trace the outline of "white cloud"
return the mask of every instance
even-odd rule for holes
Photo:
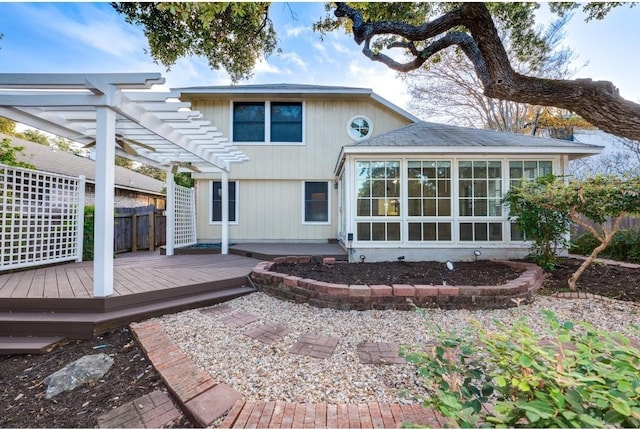
[[[72,17],[53,6],[40,3],[35,4],[24,5],[28,10],[31,25],[38,26],[40,30],[63,36],[78,44],[83,44],[101,52],[120,58],[126,58],[130,59],[132,55],[141,55],[147,45],[146,40],[139,30],[129,24],[125,23],[123,18],[113,11],[88,4],[82,4],[79,16]]]
[[[374,92],[402,108],[406,108],[410,99],[410,96],[403,81],[398,77],[396,72],[383,65],[374,63],[368,60],[364,59],[353,60],[348,65],[349,73],[343,81],[345,85],[351,85],[361,87],[372,88]]]
[[[302,26],[292,27],[286,24],[285,29],[285,34],[287,38],[292,37],[297,37],[305,33],[310,32],[310,28],[306,26]]]
[[[288,53],[280,54],[279,57],[283,59],[285,62],[293,64],[297,66],[304,71],[307,71],[308,68],[306,63],[302,59],[299,55],[293,52]]]
[[[350,54],[354,52],[354,50],[352,49],[347,48],[344,44],[334,41],[330,42],[334,50],[342,54]]]
[[[262,60],[257,63],[253,71],[256,75],[261,74],[281,74],[282,72],[279,68],[271,64],[267,61],[266,60]]]
[[[316,58],[319,63],[335,64],[336,62],[335,58],[330,55],[323,43],[318,42],[313,43],[313,47],[316,53]]]

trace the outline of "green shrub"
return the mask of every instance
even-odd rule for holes
[[[585,322],[576,326],[571,322],[558,320],[553,312],[545,311],[544,316],[548,339],[544,340],[530,329],[521,317],[510,327],[496,322],[496,332],[489,332],[477,325],[475,335],[459,335],[440,332],[437,345],[426,351],[405,353],[406,360],[416,364],[427,386],[427,393],[423,400],[424,406],[431,406],[449,419],[452,426],[467,427],[493,425],[502,427],[640,427],[640,352],[623,334],[600,331]],[[640,328],[635,326],[634,335],[640,334]]]
[[[640,263],[640,231],[629,229],[617,231],[608,247],[600,253],[601,257],[622,261],[636,263]],[[585,233],[571,240],[570,252],[582,255],[588,255],[601,243],[590,233]]]
[[[92,261],[94,258],[94,230],[95,208],[94,206],[84,206],[84,220],[83,243],[83,261]]]
[[[600,243],[591,233],[587,232],[579,235],[574,238],[572,236],[569,249],[570,253],[581,255],[585,256],[590,254]]]

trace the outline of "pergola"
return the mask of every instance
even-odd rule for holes
[[[231,164],[248,160],[247,156],[232,145],[196,111],[191,111],[189,103],[179,102],[179,93],[153,91],[151,86],[164,83],[164,79],[159,73],[133,73],[129,74],[0,74],[0,115],[20,123],[87,145],[95,145],[96,156],[95,215],[95,243],[100,243],[94,249],[94,296],[103,297],[113,294],[114,174],[114,159],[116,154],[167,170],[167,255],[173,254],[174,230],[173,174],[179,171],[222,172],[222,214],[228,213],[228,190],[227,179]],[[222,253],[228,252],[228,229],[223,218],[222,238]]]

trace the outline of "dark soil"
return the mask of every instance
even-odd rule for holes
[[[96,427],[98,417],[112,409],[159,389],[166,390],[159,376],[150,364],[127,328],[121,328],[102,335],[92,340],[70,340],[59,345],[45,355],[26,355],[0,356],[0,418],[0,427]],[[104,377],[96,383],[81,386],[70,392],[63,392],[51,399],[45,399],[46,387],[43,382],[44,378],[83,356],[98,353],[106,353],[114,359],[114,364]],[[181,422],[182,426],[189,423]]]
[[[441,285],[445,279],[448,285],[480,286],[487,285],[500,285],[518,277],[522,271],[497,262],[482,260],[475,262],[456,262],[453,270],[447,269],[444,263],[436,262],[389,262],[367,263],[339,263],[327,265],[311,263],[305,264],[295,264],[285,263],[272,266],[271,271],[286,273],[300,277],[331,283],[370,285],[416,284],[431,285]]]
[[[586,269],[577,282],[578,290],[619,300],[636,302],[640,302],[640,269],[633,269],[596,262]],[[539,293],[550,294],[569,290],[567,280],[578,268],[583,261],[571,258],[563,258],[553,271],[549,272],[550,276],[545,282]]]
[[[520,272],[500,263],[487,261],[454,263],[454,270],[449,272],[441,262],[394,262],[372,263],[337,263],[333,265],[325,265],[313,263],[305,264],[278,264],[270,268],[274,271],[331,283],[354,284],[428,284],[442,284],[443,276],[446,276],[447,285],[486,286],[503,284],[507,281],[518,277]],[[620,300],[640,302],[640,270],[595,262],[583,273],[578,282],[578,290]],[[571,258],[561,258],[555,270],[549,272],[549,276],[539,293],[550,294],[569,290],[567,281],[583,261]]]

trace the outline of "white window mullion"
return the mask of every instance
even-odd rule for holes
[[[265,143],[271,143],[271,102],[266,100],[265,105],[265,135],[264,139]]]

